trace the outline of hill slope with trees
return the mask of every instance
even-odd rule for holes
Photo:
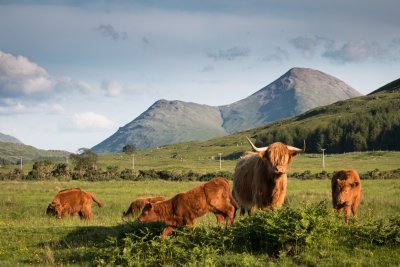
[[[354,98],[311,110],[298,116],[249,131],[256,139],[256,144],[263,145],[278,141],[299,146],[302,146],[303,139],[307,141],[307,152],[319,152],[323,148],[332,153],[340,153],[354,151],[379,150],[400,150],[400,91],[394,91],[390,92],[384,91],[365,96]]]

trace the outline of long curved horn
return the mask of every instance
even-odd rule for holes
[[[299,152],[300,153],[304,153],[306,148],[306,144],[304,139],[303,142],[303,149],[301,149],[291,146],[287,145],[288,150],[293,151]]]
[[[251,146],[254,151],[258,152],[262,152],[267,150],[268,148],[268,146],[266,147],[259,148],[254,145],[250,139],[246,136],[247,139]]]

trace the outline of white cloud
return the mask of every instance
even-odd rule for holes
[[[53,77],[42,67],[23,56],[15,56],[9,53],[5,53],[0,50],[0,114],[7,115],[26,113],[60,114],[65,110],[60,104],[54,103],[64,96],[71,97],[71,93],[89,95],[94,94],[95,90],[87,83],[83,81],[74,79],[67,76]]]
[[[391,40],[387,45],[376,42],[370,42],[363,40],[352,40],[345,42],[341,45],[338,45],[336,41],[325,37],[317,36],[312,37],[304,36],[300,36],[289,40],[293,47],[302,53],[304,58],[309,60],[313,58],[318,54],[322,57],[333,61],[340,64],[365,62],[363,61],[371,60],[382,63],[400,61],[400,43],[399,38]]]
[[[16,57],[10,54],[0,51],[0,92],[1,96],[17,96],[21,95],[28,96],[39,93],[50,91],[53,85],[52,79],[45,69],[30,61],[28,58],[21,56]]]
[[[338,63],[360,62],[365,61],[370,59],[376,62],[384,63],[389,62],[396,62],[400,61],[400,43],[395,41],[399,39],[394,39],[386,46],[388,47],[383,46],[377,42],[357,41],[350,41],[346,43],[340,48],[326,51],[323,56],[332,60]]]
[[[340,63],[353,62],[360,62],[366,60],[371,56],[372,48],[371,44],[370,44],[365,41],[352,41],[343,45],[341,48],[327,51],[323,54],[324,57],[329,58],[335,61]]]
[[[64,107],[57,103],[37,103],[34,105],[27,104],[15,99],[10,98],[0,99],[0,115],[7,115],[24,114],[41,113],[49,115],[55,115],[64,113]]]
[[[92,112],[84,112],[82,113],[77,113],[73,115],[71,120],[73,124],[78,130],[85,131],[96,131],[108,129],[114,127],[114,123],[106,117],[100,114],[99,114]]]
[[[94,30],[100,32],[104,37],[108,37],[114,40],[118,40],[120,39],[125,40],[129,37],[128,36],[126,32],[120,32],[116,31],[114,27],[110,24],[102,24],[94,28]]]
[[[246,47],[238,47],[237,46],[224,50],[220,50],[217,52],[211,52],[207,53],[207,56],[214,59],[215,60],[223,60],[232,61],[238,58],[244,57],[248,57],[250,53],[250,49]]]
[[[55,88],[61,92],[71,91],[75,91],[79,93],[83,93],[89,95],[91,95],[95,93],[95,89],[85,82],[80,80],[77,80],[67,76],[63,76],[58,79],[56,85],[55,83]]]
[[[106,96],[115,97],[120,95],[123,89],[121,84],[119,81],[115,80],[104,80],[102,83],[102,89],[105,90],[106,94]]]

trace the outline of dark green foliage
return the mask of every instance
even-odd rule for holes
[[[23,170],[20,169],[20,168],[16,168],[7,173],[0,173],[0,180],[20,180],[26,177],[24,174]]]
[[[125,145],[122,149],[122,151],[123,153],[132,154],[137,150],[136,146],[132,144],[127,144],[129,145]]]
[[[10,165],[15,164],[15,162],[11,160],[3,158],[0,157],[0,166]]]
[[[218,171],[220,172],[216,172],[204,174],[199,176],[197,180],[202,181],[208,181],[214,178],[219,177],[223,177],[228,179],[232,179],[233,175],[233,173],[226,171]]]
[[[164,238],[160,236],[160,228],[155,229],[156,234],[145,224],[137,224],[135,229],[120,241],[116,239],[110,240],[110,246],[101,252],[98,261],[99,265],[112,265],[135,266],[144,263],[149,266],[170,265],[186,265],[206,263],[218,264],[225,254],[236,253],[267,254],[271,256],[276,256],[282,251],[292,254],[296,254],[305,249],[316,241],[325,238],[331,238],[337,231],[337,224],[325,202],[302,209],[296,209],[286,208],[273,211],[257,212],[254,216],[242,218],[233,227],[197,227],[193,229],[184,228],[173,233],[170,237]],[[154,227],[150,223],[149,227]]]
[[[69,167],[67,163],[59,163],[55,165],[52,171],[53,178],[54,177],[58,177],[56,178],[62,177],[66,178],[70,176],[70,171]]]
[[[278,210],[260,211],[249,217],[240,218],[233,227],[198,227],[191,229],[186,227],[176,230],[170,237],[161,237],[162,225],[133,223],[125,235],[108,239],[108,244],[99,251],[96,262],[97,266],[225,266],[265,266],[274,261],[283,261],[296,262],[300,265],[313,265],[323,262],[323,258],[335,257],[341,251],[351,250],[355,247],[363,247],[372,250],[379,246],[391,246],[396,247],[400,245],[400,219],[398,215],[383,221],[370,221],[363,225],[349,225],[339,224],[335,215],[326,202],[322,202],[296,209],[287,207]],[[261,265],[260,258],[265,260]],[[312,260],[309,255],[314,255]],[[235,260],[230,259],[233,255]],[[314,257],[319,254],[319,258]]]
[[[391,246],[396,246],[400,245],[400,215],[395,215],[386,221],[370,222],[364,225],[352,225],[347,228],[343,228],[342,230],[344,234],[352,236],[352,239],[348,240],[351,246],[354,246],[362,243],[370,245]]]
[[[43,160],[45,161],[39,161],[34,163],[32,169],[28,174],[26,178],[26,179],[31,180],[49,180],[51,177],[52,179],[54,164],[53,162],[48,160]]]
[[[321,171],[323,172],[313,174],[310,170],[305,170],[304,172],[300,173],[295,172],[293,173],[289,173],[288,176],[290,178],[294,178],[303,180],[308,179],[331,179],[333,173],[329,173],[325,171]]]
[[[294,209],[286,207],[278,210],[263,212],[257,212],[256,214],[238,222],[232,229],[235,237],[234,241],[240,250],[244,251],[263,252],[271,255],[275,255],[283,250],[292,253],[296,253],[303,248],[320,238],[331,238],[331,236],[336,230],[336,225],[333,218],[330,213],[325,202],[318,203],[320,204],[308,206],[303,209]]]
[[[76,172],[72,175],[74,179],[78,179],[84,177],[91,179],[96,175],[97,163],[98,155],[94,153],[89,149],[85,148],[81,148],[80,150],[79,148],[79,154],[72,154],[71,153],[70,158],[74,166],[74,171]]]

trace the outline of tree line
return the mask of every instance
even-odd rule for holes
[[[325,124],[322,122],[317,126],[313,128],[309,128],[298,126],[289,126],[285,128],[270,127],[257,135],[256,145],[262,145],[269,144],[278,141],[299,147],[303,147],[303,140],[305,140],[307,145],[307,152],[314,153],[320,152],[322,148],[327,150],[331,153],[340,153],[358,151],[385,150],[400,150],[400,117],[398,103],[393,102],[386,106],[375,107],[363,113],[358,113],[351,115],[342,114]]]

